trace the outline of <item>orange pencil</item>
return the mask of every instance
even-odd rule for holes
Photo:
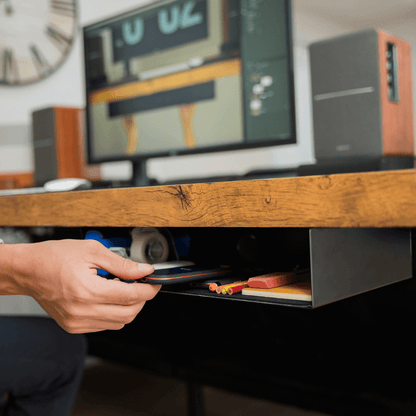
[[[217,288],[217,287],[226,285],[234,283],[235,281],[233,277],[224,277],[217,281],[209,283],[209,290],[215,292]],[[223,265],[222,267],[224,267]]]
[[[209,290],[212,291],[216,291],[216,289],[218,286],[218,284],[216,283],[210,283],[209,286]]]

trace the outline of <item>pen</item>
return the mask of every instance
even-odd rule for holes
[[[197,287],[201,288],[208,289],[212,283],[204,282],[191,282],[190,285],[192,287]]]

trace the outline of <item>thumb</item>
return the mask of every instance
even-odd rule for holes
[[[108,249],[103,246],[103,250],[99,252],[101,252],[98,258],[95,259],[95,262],[98,267],[105,270],[110,273],[118,277],[125,279],[137,279],[148,275],[154,272],[154,268],[152,265],[144,263],[138,263],[129,259],[124,258]]]

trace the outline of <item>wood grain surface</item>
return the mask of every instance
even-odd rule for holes
[[[54,107],[56,146],[56,152],[58,172],[58,178],[81,178],[85,177],[84,168],[85,162],[82,147],[82,127],[83,110],[79,108],[63,107]]]
[[[138,188],[128,188],[0,197],[0,226],[106,226],[135,227],[139,226],[174,227],[368,227],[416,227],[416,169],[397,171],[272,179]]]
[[[402,156],[406,155],[413,156],[414,150],[414,142],[412,84],[412,56],[410,43],[380,30],[378,30],[379,56],[381,106],[382,118],[383,140],[383,154],[390,156]],[[389,42],[395,44],[398,52],[398,61],[397,66],[398,74],[399,102],[391,102],[388,97],[386,60],[387,44]]]

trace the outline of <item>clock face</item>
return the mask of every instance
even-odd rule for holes
[[[77,13],[76,6],[76,0],[0,0],[0,84],[9,86],[30,84],[38,81],[52,74],[63,63],[71,48],[75,34]]]

